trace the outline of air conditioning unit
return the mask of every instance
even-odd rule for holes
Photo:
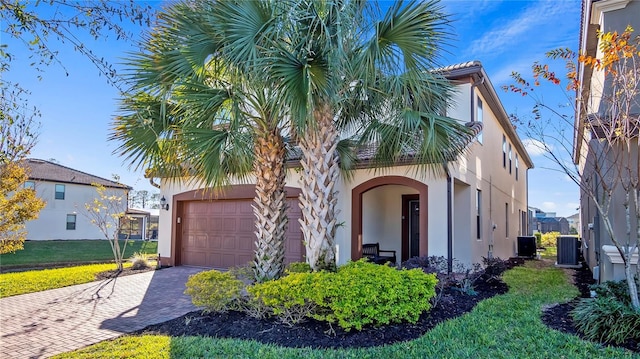
[[[574,236],[560,236],[557,240],[557,265],[562,266],[579,266],[580,243],[580,239]]]
[[[536,236],[517,236],[517,253],[518,257],[523,257],[532,258],[536,257]]]

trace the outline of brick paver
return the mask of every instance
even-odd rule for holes
[[[190,297],[183,294],[188,276],[203,270],[199,268],[183,267],[174,267],[160,270],[122,277],[108,283],[101,281],[0,299],[0,358],[44,358],[60,353],[75,350],[108,339],[183,315],[197,309],[191,302]]]

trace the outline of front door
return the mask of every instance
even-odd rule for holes
[[[420,210],[419,205],[420,203],[418,194],[414,194],[410,195],[402,195],[402,262],[412,257],[419,256],[420,250],[419,242],[420,238],[419,228],[420,218],[419,214]]]
[[[408,209],[409,219],[408,223],[409,235],[408,243],[409,241],[409,257],[415,257],[419,256],[419,200],[410,200],[408,203],[409,208]]]

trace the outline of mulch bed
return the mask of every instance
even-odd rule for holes
[[[439,303],[429,311],[421,315],[417,323],[413,324],[408,323],[392,324],[379,327],[367,327],[360,331],[353,330],[348,333],[336,326],[330,326],[325,322],[310,320],[292,327],[283,324],[274,318],[260,320],[248,316],[243,313],[233,311],[225,313],[205,313],[201,311],[195,311],[175,319],[147,327],[131,334],[160,334],[172,336],[203,336],[251,340],[288,347],[337,348],[370,347],[417,339],[443,321],[450,320],[469,312],[482,300],[508,292],[508,288],[504,282],[483,276],[475,284],[476,296],[470,296],[452,288],[446,289]],[[576,329],[571,318],[570,313],[579,298],[570,302],[553,306],[543,311],[542,320],[548,327],[566,333],[583,337]],[[590,270],[586,266],[574,272],[574,283],[580,291],[583,298],[589,297],[589,286],[594,283]],[[629,341],[619,346],[640,353],[640,343],[636,341]],[[509,268],[524,263],[522,259],[510,259]]]
[[[111,279],[117,277],[121,277],[129,275],[137,274],[155,270],[155,267],[151,267],[136,269],[130,267],[126,267],[119,273],[117,269],[101,272],[96,275],[96,280],[102,280]]]
[[[590,285],[594,284],[592,273],[584,263],[583,267],[575,270],[573,275],[574,283],[580,292],[580,296],[567,303],[559,304],[544,310],[541,318],[544,324],[553,329],[569,334],[576,335],[586,340],[583,334],[577,330],[571,317],[570,313],[575,307],[578,302],[581,298],[590,298]],[[619,345],[611,343],[602,342],[601,345],[606,345],[622,347],[640,353],[640,341],[636,340],[629,340]]]
[[[478,295],[471,296],[451,288],[445,290],[439,303],[429,311],[421,315],[417,323],[413,324],[407,323],[391,324],[379,327],[365,327],[362,331],[353,330],[346,332],[336,325],[330,326],[325,322],[310,320],[292,327],[283,324],[273,318],[261,320],[250,317],[241,312],[213,313],[205,313],[201,311],[195,311],[178,318],[142,329],[133,334],[161,334],[173,336],[206,336],[222,338],[250,339],[265,343],[288,347],[340,348],[378,346],[419,338],[438,324],[444,321],[458,317],[472,310],[482,300],[507,292],[508,288],[503,281],[482,276],[473,286]],[[509,262],[510,267],[524,263],[517,259]]]

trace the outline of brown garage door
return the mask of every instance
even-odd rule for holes
[[[181,249],[181,264],[188,265],[218,268],[226,268],[247,263],[253,260],[256,239],[252,200],[237,200],[198,201],[190,201],[184,202]],[[286,263],[303,260],[303,246],[302,235],[298,220],[301,214],[297,199],[289,199],[289,228],[287,233],[286,254]]]

